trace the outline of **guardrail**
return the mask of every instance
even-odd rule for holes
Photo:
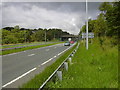
[[[48,78],[40,87],[39,90],[43,89],[47,83],[47,82],[51,80],[55,74],[58,74],[59,79],[62,80],[62,72],[59,71],[60,67],[61,68],[64,64],[67,71],[68,67],[68,64],[66,63],[68,59],[70,62],[71,63],[72,58],[70,57],[73,57],[78,48],[80,44],[79,42],[78,45],[76,47],[70,54],[60,65]]]

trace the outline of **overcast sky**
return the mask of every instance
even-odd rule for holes
[[[59,28],[72,34],[78,34],[81,27],[81,26],[85,24],[86,16],[85,18],[86,13],[85,8],[85,2],[51,2],[44,2],[46,3],[40,2],[27,2],[29,3],[21,2],[5,2],[3,3],[2,4],[2,27],[13,26],[18,25],[22,28],[32,28],[30,29],[39,28]],[[89,2],[88,5],[88,12],[89,10],[88,16],[93,19],[97,18],[96,17],[99,13],[98,6],[99,8],[100,3],[94,2]]]

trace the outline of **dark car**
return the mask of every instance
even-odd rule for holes
[[[64,46],[70,46],[70,42],[66,42],[65,41]]]

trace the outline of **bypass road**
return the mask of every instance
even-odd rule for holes
[[[71,47],[67,46],[63,46],[63,44],[56,44],[58,45],[46,46],[48,47],[39,48],[31,50],[23,51],[21,52],[8,55],[6,55],[2,56],[2,80],[3,78],[2,83],[4,88],[5,87],[12,83],[13,82],[17,80],[23,76],[24,76],[30,72],[36,69],[37,66],[41,66],[44,65],[49,62],[54,58],[58,57],[61,53]]]

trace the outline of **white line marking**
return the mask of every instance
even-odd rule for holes
[[[18,80],[31,72],[37,69],[35,68],[32,69],[25,73],[13,80],[2,86],[3,87],[5,87]]]
[[[41,64],[42,65],[46,64],[47,63],[53,59],[54,58],[50,58],[50,59]]]
[[[31,54],[27,56],[32,56],[36,54]]]
[[[53,57],[56,58],[56,56]]]
[[[3,87],[5,87],[9,85],[23,77],[33,71],[37,69],[38,68],[34,68],[32,69],[20,76],[13,80],[2,86]],[[50,61],[55,57],[57,57],[55,56],[52,58],[51,58],[47,61],[41,64],[42,65],[43,65]],[[65,50],[58,54],[59,55],[63,53],[73,46],[74,45],[71,46]],[[40,65],[39,64],[39,66],[40,66]]]
[[[11,53],[13,54],[3,55],[4,56],[8,56],[18,54],[16,53]]]
[[[46,49],[46,51],[49,51],[49,49]]]
[[[40,48],[32,49],[32,50],[44,49],[44,48],[54,47],[54,46],[58,46],[62,44],[51,45],[52,46],[40,47]],[[10,56],[10,55],[15,55],[15,54],[18,54],[24,52],[24,51],[21,51],[16,53],[8,54],[7,55],[2,55],[2,58],[3,56]],[[29,51],[29,50],[26,50],[26,51]],[[31,50],[31,49],[30,49]]]
[[[71,46],[58,54],[57,55],[56,57],[56,55],[43,63],[40,65],[43,65],[49,62],[53,59],[55,58],[66,51],[72,47],[74,45]]]
[[[62,54],[62,52],[58,54],[58,56]]]

